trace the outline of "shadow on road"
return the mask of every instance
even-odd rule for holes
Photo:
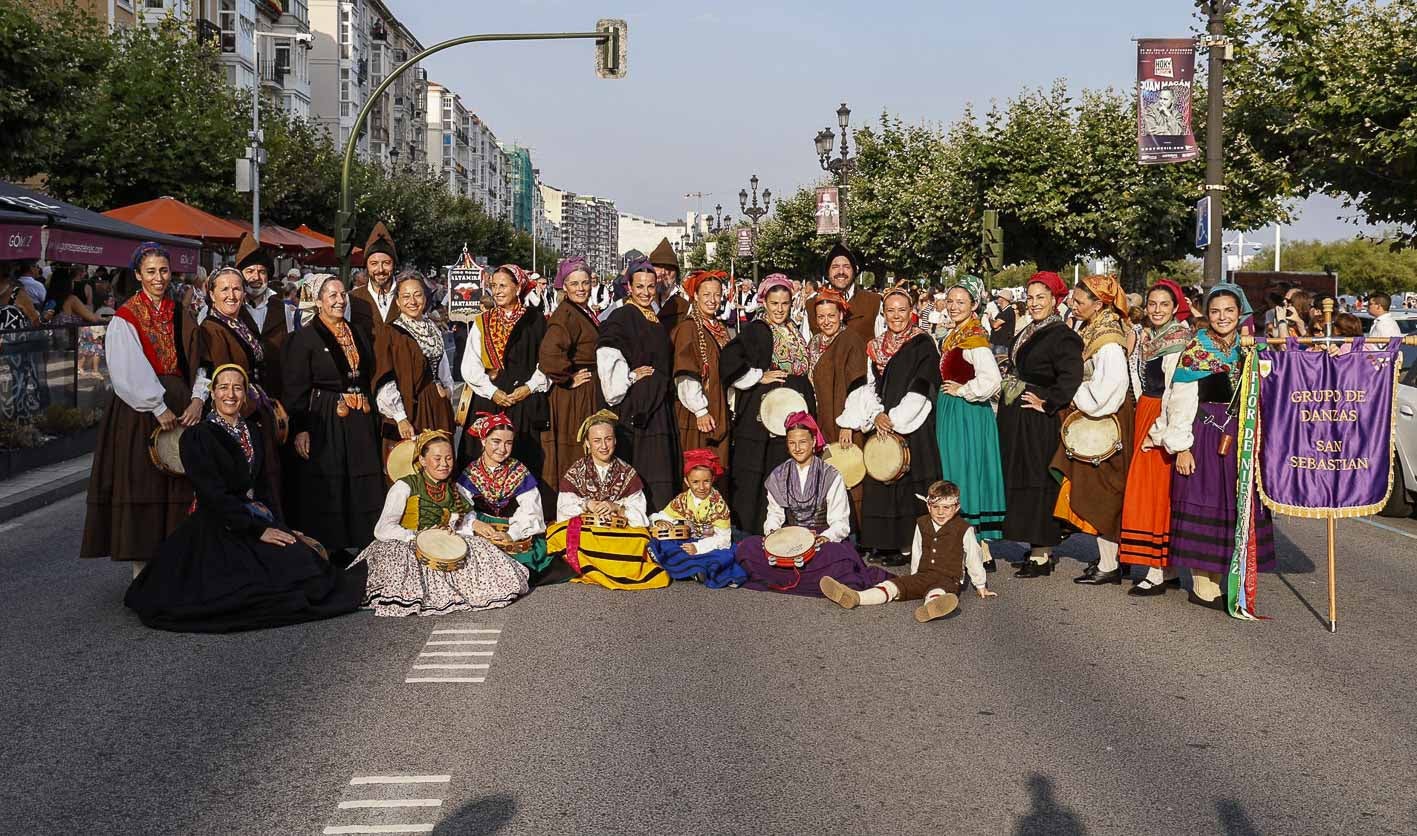
[[[1317,564],[1288,537],[1276,528],[1275,532],[1276,564],[1278,571],[1293,574],[1309,574],[1317,571]],[[1326,561],[1326,554],[1322,554],[1315,556]]]
[[[1084,832],[1080,819],[1071,809],[1060,805],[1053,795],[1053,784],[1047,776],[1035,772],[1028,780],[1028,788],[1031,798],[1031,807],[1027,815],[1020,819],[1015,830],[1016,836],[1081,836]]]
[[[514,798],[504,793],[498,793],[473,800],[459,808],[454,814],[440,822],[433,832],[437,836],[489,836],[502,830],[510,821],[516,810],[517,806]]]
[[[1217,802],[1217,811],[1221,825],[1226,836],[1259,836],[1259,832],[1256,828],[1241,804],[1235,800],[1225,799]]]

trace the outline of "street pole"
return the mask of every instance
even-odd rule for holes
[[[259,57],[259,45],[262,32],[256,31],[253,34],[253,52],[254,80],[252,98],[251,163],[252,185],[252,236],[259,244],[260,226],[260,167],[261,137],[259,117],[259,107],[261,80]]]
[[[1273,268],[1274,272],[1279,272],[1281,268],[1281,227],[1277,221],[1275,227],[1274,265]]]
[[[341,191],[336,226],[336,248],[340,258],[340,278],[347,283],[349,279],[353,229],[355,217],[351,188],[351,176],[359,135],[372,109],[391,85],[406,71],[432,55],[455,46],[483,42],[592,39],[604,50],[597,56],[597,74],[607,78],[623,78],[625,70],[622,60],[625,52],[627,29],[622,20],[601,20],[597,31],[565,33],[506,33],[463,36],[438,43],[413,56],[392,70],[372,92],[357,114],[344,150],[341,174]]]
[[[1222,246],[1224,190],[1223,131],[1224,107],[1223,99],[1224,83],[1224,63],[1226,50],[1224,16],[1230,5],[1230,0],[1207,0],[1208,23],[1207,28],[1208,64],[1206,154],[1206,194],[1211,197],[1210,221],[1210,237],[1204,260],[1204,273],[1205,283],[1212,286],[1221,281],[1224,274]]]

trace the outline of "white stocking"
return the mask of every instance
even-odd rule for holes
[[[1029,560],[1034,563],[1041,564],[1048,563],[1051,555],[1051,549],[1044,547],[1035,547],[1030,550]]]
[[[1100,572],[1109,572],[1119,569],[1118,559],[1119,547],[1118,543],[1098,537],[1096,541],[1099,554],[1098,568]]]
[[[884,604],[897,599],[899,595],[899,590],[893,582],[887,581],[862,591],[859,594],[860,605],[873,605]]]
[[[1218,573],[1194,570],[1192,574],[1193,590],[1196,596],[1206,601],[1212,601],[1220,597],[1222,593],[1218,580]]]

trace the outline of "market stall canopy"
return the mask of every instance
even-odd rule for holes
[[[171,252],[173,272],[194,272],[197,266],[201,242],[89,210],[4,181],[0,182],[0,259],[45,258],[52,262],[115,267],[129,267],[134,247],[145,240],[163,244]]]
[[[160,231],[167,234],[197,239],[206,247],[234,246],[244,233],[242,228],[202,210],[171,197],[164,196],[156,199],[113,209],[105,212],[106,216]]]
[[[293,230],[297,233],[323,242],[324,247],[313,252],[304,259],[304,264],[331,267],[339,266],[339,259],[334,250],[334,238],[311,228],[305,223]],[[364,262],[363,251],[361,247],[355,247],[350,258],[351,265],[362,266]]]
[[[298,232],[279,225],[263,222],[260,230],[259,241],[262,246],[280,250],[302,260],[302,254],[328,248],[329,244],[321,240]],[[250,232],[252,228],[250,222],[230,218],[229,223],[238,226],[245,232]]]

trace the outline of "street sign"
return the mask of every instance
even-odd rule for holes
[[[1210,238],[1210,217],[1211,197],[1207,195],[1199,200],[1196,205],[1195,248],[1204,250],[1209,246]]]
[[[736,257],[752,257],[754,252],[753,228],[744,226],[737,229],[737,242]]]
[[[622,79],[626,76],[627,66],[627,22],[622,19],[601,19],[597,22],[596,31],[606,33],[606,38],[596,40],[596,74],[601,79]]]

